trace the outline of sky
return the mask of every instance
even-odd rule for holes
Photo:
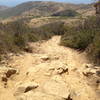
[[[93,0],[0,0],[0,5],[13,6],[15,6],[21,3],[29,1],[50,1],[63,2],[73,3],[77,4],[82,3],[89,3]]]

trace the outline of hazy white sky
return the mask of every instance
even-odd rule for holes
[[[0,0],[0,5],[3,5],[14,6],[23,2],[30,1],[52,1],[63,2],[76,3],[76,4],[79,3],[89,3],[93,0]]]

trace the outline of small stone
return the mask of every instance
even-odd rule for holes
[[[33,53],[33,48],[30,47],[26,47],[24,50],[29,53]]]
[[[0,63],[2,64],[6,64],[6,61],[4,60],[3,59]]]
[[[2,77],[2,80],[3,82],[7,82],[8,80],[6,77]]]
[[[74,72],[78,70],[79,69],[75,68],[70,71],[73,71]]]
[[[42,59],[44,61],[48,61],[50,58],[47,56],[43,56],[39,59]]]
[[[96,75],[100,77],[100,71],[96,71]]]
[[[99,84],[100,84],[100,80],[97,80],[96,83]]]
[[[7,78],[10,78],[14,73],[15,75],[17,71],[14,69],[10,69],[5,73]]]
[[[73,100],[70,95],[69,95],[67,99],[64,100]]]
[[[87,77],[88,77],[94,74],[94,73],[89,72],[85,73],[83,71],[83,75]]]
[[[68,67],[60,67],[55,70],[57,74],[63,74],[67,72],[68,72]]]
[[[7,83],[4,83],[4,88],[7,88]]]
[[[55,70],[55,68],[54,67],[50,67],[49,70]]]
[[[51,76],[51,73],[46,73],[43,75],[47,76]]]
[[[88,77],[92,75],[96,74],[96,70],[92,68],[88,68],[84,70],[83,73],[84,76]]]
[[[93,68],[95,66],[92,64],[86,64],[85,67],[88,68]]]

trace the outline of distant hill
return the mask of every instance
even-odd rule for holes
[[[14,16],[49,16],[54,14],[55,13],[70,9],[74,10],[83,9],[87,9],[91,7],[90,5],[86,5],[82,4],[78,5],[74,4],[61,3],[55,2],[38,1],[34,1],[36,2],[26,2],[16,6],[16,7],[11,8],[0,11],[0,17],[5,18],[11,17]]]
[[[9,8],[10,7],[0,5],[0,11],[2,11]]]

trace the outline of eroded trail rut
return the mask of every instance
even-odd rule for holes
[[[6,76],[7,78],[0,73],[1,74],[0,91],[0,100],[100,100],[97,95],[94,89],[88,84],[86,76],[83,75],[84,65],[88,62],[85,56],[85,54],[79,52],[59,45],[60,40],[60,36],[54,36],[53,38],[47,41],[39,42],[30,44],[30,45],[33,49],[33,53],[25,53],[22,55],[13,56],[11,60],[9,61],[8,65],[12,67],[12,69],[16,69],[17,71],[14,73],[10,72],[7,74],[11,73],[11,74],[8,78],[6,73]]]

